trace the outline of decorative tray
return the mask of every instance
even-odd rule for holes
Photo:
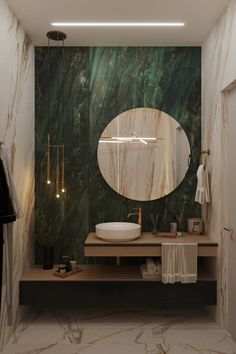
[[[161,237],[172,238],[176,238],[177,236],[177,234],[176,233],[166,232],[158,232],[156,236],[155,234],[155,237]]]
[[[81,270],[78,266],[77,268],[71,271],[64,273],[59,273],[58,271],[54,271],[54,272],[53,274],[58,277],[63,278],[65,278],[76,273],[81,271]]]

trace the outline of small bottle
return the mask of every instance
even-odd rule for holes
[[[62,265],[63,263],[66,267],[66,272],[67,272],[71,271],[71,267],[69,259],[69,256],[63,256],[61,257],[62,261]]]
[[[170,232],[176,234],[177,232],[177,228],[178,224],[177,219],[175,214],[173,214],[170,224]]]

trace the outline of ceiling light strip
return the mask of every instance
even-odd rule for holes
[[[52,25],[55,26],[69,26],[74,27],[72,26],[83,27],[181,27],[185,25],[185,23],[181,22],[53,22]]]

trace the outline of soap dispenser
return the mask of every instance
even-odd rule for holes
[[[177,228],[178,224],[177,219],[175,214],[173,214],[172,217],[170,224],[170,232],[176,234],[177,232]]]

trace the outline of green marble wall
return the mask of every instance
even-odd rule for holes
[[[89,231],[93,230],[96,223],[107,221],[124,220],[132,207],[143,206],[143,231],[151,231],[150,212],[157,212],[161,213],[161,229],[168,230],[171,212],[177,213],[180,229],[185,230],[187,218],[193,216],[200,216],[200,207],[194,200],[196,184],[196,173],[201,143],[201,122],[200,117],[201,101],[201,49],[196,47],[76,47],[54,48],[36,47],[36,205],[36,238],[40,231],[40,210],[46,212],[52,219],[59,237],[56,242],[56,261],[61,253],[74,255],[82,261],[88,262],[83,256],[83,242]],[[135,202],[118,195],[104,181],[99,171],[96,157],[98,140],[106,125],[119,113],[135,107],[145,107],[156,108],[173,116],[185,129],[191,145],[192,159],[189,171],[183,183],[170,195],[157,201],[147,202]],[[61,200],[56,200],[53,186],[46,186],[46,147],[48,130],[55,143],[64,140],[66,148],[65,155],[66,194]],[[40,246],[36,241],[36,262],[40,261]]]

